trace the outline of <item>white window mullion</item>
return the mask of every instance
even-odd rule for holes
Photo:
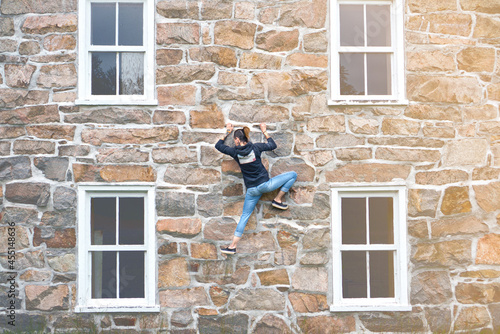
[[[370,275],[370,252],[368,251],[366,251],[366,270],[367,288],[367,299],[369,299],[371,298],[371,294]]]
[[[116,255],[116,295],[119,300],[120,297],[119,293],[120,279],[120,270],[119,253],[117,250]]]

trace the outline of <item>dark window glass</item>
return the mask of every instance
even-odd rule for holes
[[[342,244],[366,244],[366,198],[342,198]]]
[[[340,14],[340,46],[365,46],[365,40],[363,5],[339,5]]]
[[[119,41],[118,45],[128,45],[139,46],[143,45],[143,4],[139,3],[120,3],[119,6],[119,19],[118,24],[119,28],[118,37]]]
[[[375,53],[373,54],[367,54],[367,89],[369,95],[391,95],[392,91],[391,86],[391,54]]]
[[[394,224],[393,219],[393,198],[389,197],[385,198],[374,197],[369,199],[369,216],[370,244],[394,244],[394,232],[393,228]]]
[[[391,251],[373,251],[369,253],[370,263],[370,290],[371,298],[394,298],[394,253]]]
[[[364,60],[364,54],[360,53],[339,53],[340,61],[339,65],[340,67],[340,91],[341,95],[365,95],[365,83]]]
[[[116,53],[112,52],[93,52],[92,55],[92,95],[116,95]]]
[[[116,198],[96,198],[91,198],[91,245],[116,245]]]
[[[144,244],[144,198],[141,197],[137,198],[132,198],[124,197],[119,199],[119,206],[120,210],[119,215],[119,244],[125,245],[128,244]]]
[[[145,298],[145,279],[144,275],[145,263],[144,258],[145,256],[144,252],[136,251],[129,252],[119,252],[120,260],[120,278],[119,280],[120,298]]]
[[[367,298],[367,283],[366,260],[366,252],[358,251],[344,251],[342,254],[342,282],[343,298]]]
[[[106,251],[104,252],[96,251],[92,253],[92,298],[117,298],[117,287],[116,289],[117,276],[116,252],[112,251]]]
[[[390,13],[390,5],[366,5],[366,26],[367,42],[368,46],[391,46],[391,35],[390,28],[391,30]]]
[[[116,3],[91,3],[91,45],[116,45],[115,38],[116,32],[115,28],[116,24]]]

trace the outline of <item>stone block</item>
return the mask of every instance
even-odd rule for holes
[[[389,182],[395,179],[399,179],[406,180],[411,170],[411,167],[406,165],[397,165],[373,163],[366,164],[349,164],[339,167],[332,171],[326,170],[326,182]]]
[[[281,265],[288,266],[294,265],[296,264],[297,252],[297,246],[287,246],[287,247],[279,249],[279,250],[275,252],[274,259],[274,263],[279,266],[283,266]]]
[[[33,182],[27,183],[16,182],[14,183],[10,183],[5,186],[5,198],[11,202],[27,204],[32,204],[40,206],[46,206],[50,197],[50,185],[46,183]]]
[[[76,38],[71,35],[50,35],[45,37],[43,41],[43,45],[44,49],[48,51],[69,50],[74,50],[76,47]]]
[[[176,65],[180,63],[183,57],[183,51],[179,49],[158,49],[156,52],[156,62],[157,66]],[[168,1],[164,1],[164,3],[170,2]]]
[[[199,24],[195,23],[157,23],[157,33],[156,38],[157,44],[198,44],[200,39],[200,28]]]
[[[461,50],[457,55],[458,69],[468,72],[493,72],[494,68],[495,54],[495,49],[491,48],[477,47],[471,47]]]
[[[453,11],[457,9],[457,3],[453,0],[446,0],[437,2],[430,0],[423,0],[425,1],[417,0],[411,0],[409,3],[409,7],[412,13],[429,13],[443,11]]]
[[[300,264],[305,265],[324,265],[329,262],[328,254],[325,252],[311,252],[303,255],[300,259]]]
[[[171,308],[181,308],[199,306],[209,306],[209,298],[203,287],[195,287],[193,288],[185,289],[165,290],[159,292],[160,298],[160,303],[162,307]]]
[[[417,135],[420,129],[420,123],[416,121],[407,120],[403,119],[389,118],[385,118],[382,123],[382,133],[385,135],[395,135],[408,136]]]
[[[371,159],[373,155],[373,152],[371,148],[341,148],[343,149],[339,149],[335,150],[335,155],[337,159],[347,161],[360,160],[364,160]]]
[[[445,190],[442,202],[441,208],[441,212],[446,215],[450,215],[469,212],[473,209],[469,199],[469,187],[450,187]]]
[[[26,131],[23,127],[7,126],[3,126],[5,127],[0,128],[0,139],[9,139],[21,137],[26,135]]]
[[[206,223],[204,227],[203,232],[204,239],[210,240],[223,241],[228,241],[232,240],[233,234],[235,230],[237,224],[232,218],[222,218],[212,219],[207,223]]]
[[[9,87],[16,88],[26,88],[30,85],[31,79],[36,68],[35,66],[31,65],[6,64],[4,68],[5,74],[5,82]]]
[[[186,85],[181,85],[177,86],[162,86],[157,88],[159,102],[160,106],[181,105],[194,106],[196,103],[196,94],[197,90],[196,86]]]
[[[27,126],[26,129],[28,135],[40,138],[47,139],[65,139],[71,141],[74,139],[75,132],[76,128],[75,126],[65,125],[33,125],[31,126]]]
[[[500,305],[498,304],[493,304],[488,306],[489,311],[491,315],[493,328],[493,331],[498,331],[500,328]]]
[[[430,329],[433,333],[442,332],[448,332],[450,331],[452,319],[451,318],[451,310],[447,308],[435,307],[428,307],[424,309],[426,319]]]
[[[292,276],[292,288],[296,290],[310,291],[317,292],[328,292],[328,274],[326,268],[302,267],[298,267],[295,271]]]
[[[182,65],[178,65],[173,66],[161,67],[157,68],[156,75],[156,83],[160,85],[182,83],[188,83],[194,81],[206,81],[213,77],[215,73],[215,66],[212,64]]]
[[[14,247],[17,252],[25,248],[29,248],[29,241],[28,232],[25,227],[18,226],[14,227],[14,231],[12,231],[10,226],[0,226],[0,236],[4,241],[0,246],[0,253],[7,253],[9,249],[9,242],[12,247],[12,239],[14,242]],[[13,222],[19,225],[19,222],[14,220],[6,219],[8,223],[9,222]]]
[[[193,216],[195,213],[195,198],[194,194],[189,193],[175,192],[157,192],[156,197],[156,208],[158,216],[173,217],[178,217]]]
[[[20,155],[32,155],[51,154],[55,154],[55,143],[50,141],[30,140],[15,140],[13,147],[14,153]]]
[[[409,21],[406,24],[406,29],[410,30],[441,34],[468,37],[472,30],[472,18],[470,14],[454,13],[433,13],[431,14],[417,15],[410,17]]]
[[[49,257],[48,256],[47,261],[50,267],[54,270],[58,272],[75,272],[76,270],[76,256],[73,254],[63,254],[65,255]]]
[[[145,128],[108,129],[84,129],[82,132],[82,141],[96,146],[100,146],[104,143],[125,144],[148,144],[176,140],[179,135],[179,129],[175,126],[161,126],[163,127]]]
[[[481,208],[487,212],[497,211],[500,207],[500,182],[493,182],[488,184],[480,185],[473,186],[477,203]]]
[[[20,108],[12,110],[5,110],[0,113],[0,122],[4,124],[19,125],[59,122],[60,118],[58,110],[57,105],[44,105],[42,106],[36,106]]]
[[[41,67],[39,77],[38,75],[37,85],[43,88],[64,87],[75,87],[77,83],[77,76],[76,69],[74,64],[62,64],[60,65],[46,65]]]
[[[294,310],[299,313],[315,313],[328,310],[329,307],[326,296],[321,294],[315,294],[296,292],[291,292],[287,295]]]
[[[412,262],[425,266],[440,266],[449,267],[466,266],[472,263],[472,257],[471,240],[452,240],[433,243],[418,243],[414,249],[413,254],[411,257]]]
[[[225,0],[203,0],[201,4],[201,15],[202,19],[207,20],[216,20],[229,19],[232,17],[233,7],[233,3],[229,1]]]
[[[173,219],[172,217],[168,219],[162,219],[158,220],[157,225],[157,231],[161,233],[165,233],[170,235],[182,237],[187,238],[193,238],[201,232],[202,224],[200,219],[196,218],[179,218]]]
[[[246,52],[241,54],[240,60],[239,67],[245,69],[260,69],[277,70],[281,68],[282,60],[281,56],[267,54],[263,53],[250,52]]]
[[[374,119],[362,118],[358,118],[354,119],[350,119],[349,122],[349,128],[352,132],[357,134],[372,135],[378,134],[380,125],[378,120]]]
[[[178,146],[176,147],[172,147],[153,149],[152,154],[153,162],[160,163],[179,164],[197,162],[197,155],[196,151],[189,150],[186,146]],[[186,178],[189,175],[185,175]]]
[[[308,182],[313,181],[315,176],[315,172],[314,168],[308,165],[304,160],[297,158],[292,158],[288,159],[282,159],[278,161],[272,165],[271,170],[270,176],[273,177],[287,172],[294,171],[298,174],[297,179],[298,182]]]
[[[458,283],[455,289],[455,294],[458,302],[465,304],[492,304],[500,302],[500,283],[489,283],[485,284],[481,283]]]
[[[14,267],[14,271],[21,271],[30,268],[43,268],[46,266],[44,254],[44,250],[38,250],[32,251],[20,252],[16,253],[16,261]],[[0,264],[5,268],[9,267],[8,259],[7,255],[3,256],[0,256]]]
[[[213,46],[209,46],[207,47],[196,47],[190,48],[189,53],[190,58],[195,61],[204,62],[209,62],[217,64],[222,66],[232,68],[237,66],[237,60],[236,53],[233,49],[225,47]]]
[[[356,321],[354,317],[350,315],[345,316],[341,317],[337,316],[319,315],[320,316],[308,317],[300,317],[297,319],[297,323],[301,330],[305,333],[348,333],[356,331]]]
[[[477,247],[476,256],[476,264],[494,264],[492,265],[500,264],[500,234],[488,234],[483,237],[479,239]]]
[[[209,334],[229,333],[236,334],[245,334],[249,333],[248,330],[249,316],[246,314],[236,313],[217,317],[200,317],[198,321],[198,329],[200,333]]]
[[[281,293],[273,289],[241,289],[232,297],[229,303],[229,309],[234,310],[252,310],[275,311],[283,311],[285,308],[285,298]]]
[[[218,194],[207,194],[203,195],[198,195],[197,202],[197,207],[198,213],[204,217],[210,217],[221,216],[223,212],[223,208],[222,197]]]
[[[66,115],[65,116],[65,122],[70,123],[89,123],[112,124],[128,124],[132,123],[141,124],[147,124],[151,123],[151,116],[149,112],[141,109],[134,109],[114,107],[108,107],[110,108],[88,109],[82,112]]]
[[[418,172],[415,177],[416,183],[426,185],[443,185],[451,183],[464,182],[468,180],[468,173],[464,171],[460,170],[439,170],[441,171]]]
[[[188,270],[188,266],[187,262],[185,258],[176,258],[161,262],[158,267],[158,286],[160,289],[163,288],[184,287],[190,285],[191,281],[190,276]]]
[[[154,112],[153,119],[153,123],[158,125],[169,124],[177,124],[181,125],[186,123],[186,116],[183,111],[171,110],[157,110]]]
[[[2,37],[9,36],[13,36],[15,32],[14,22],[12,18],[10,17],[4,17],[0,18],[0,36]],[[0,10],[3,12],[3,6]]]
[[[286,269],[276,269],[278,270],[273,270],[263,271],[257,272],[261,285],[267,286],[278,285],[289,285],[290,283],[289,277]]]
[[[464,76],[458,77],[436,76],[416,75],[409,75],[407,78],[407,84],[408,98],[413,101],[424,102],[457,103],[461,104],[480,103],[483,97],[482,89],[477,79],[473,77],[468,77]]]
[[[124,148],[105,148],[99,150],[96,159],[98,163],[125,163],[136,162],[136,163],[149,161],[149,153],[138,150],[140,149]]]
[[[283,319],[279,317],[273,315],[267,314],[257,323],[253,332],[253,333],[258,334],[280,333],[283,334],[292,334],[293,332]]]
[[[61,229],[55,230],[52,234],[50,229],[44,228],[34,227],[33,244],[36,248],[37,247],[44,243],[46,244],[47,248],[74,248],[76,245],[76,238],[75,229],[71,228]],[[46,233],[49,232],[49,234]]]
[[[20,43],[18,51],[20,55],[34,55],[38,54],[41,50],[39,42],[34,40],[30,40],[32,41],[25,41]]]
[[[303,53],[294,53],[288,56],[286,60],[286,64],[290,66],[303,67],[313,67],[326,68],[328,65],[328,57],[324,55],[319,55]]]
[[[191,246],[191,257],[196,259],[215,260],[218,258],[217,251],[217,249],[215,245],[210,243],[192,243]]]
[[[295,105],[292,109],[292,115],[296,121],[302,121],[307,120],[307,116],[327,115],[332,112],[326,107],[328,104],[326,94],[318,94],[316,95],[311,95],[301,96],[296,99]]]
[[[60,146],[59,147],[59,155],[62,156],[70,156],[74,157],[81,156],[87,156],[90,152],[90,146],[88,145],[62,145]]]
[[[319,116],[308,119],[307,124],[307,129],[312,132],[343,132],[346,130],[345,121],[345,117],[340,115],[331,115],[329,116]]]
[[[446,218],[431,222],[431,231],[432,237],[443,237],[457,235],[462,235],[482,233],[488,232],[489,228],[486,224],[476,217],[472,216],[467,217],[453,218]]]
[[[477,15],[475,29],[474,27],[473,38],[477,38],[481,43],[487,43],[497,45],[500,39],[498,35],[498,30],[500,27],[500,21],[494,17],[481,15]]]
[[[287,108],[280,106],[260,105],[250,104],[243,104],[235,103],[232,107],[229,114],[229,118],[234,121],[238,122],[257,123],[263,123],[261,122],[269,123],[286,122],[289,118],[289,111]]]
[[[206,185],[219,183],[221,179],[221,175],[220,172],[214,169],[203,168],[181,167],[167,167],[164,177],[164,181],[168,183],[176,184],[199,185]]]
[[[129,165],[107,165],[99,166],[83,164],[79,164],[73,163],[73,173],[75,182],[121,182],[136,181],[151,182],[156,181],[156,171],[151,166]]]
[[[419,313],[400,312],[388,312],[386,313],[367,313],[359,317],[363,326],[370,331],[375,332],[400,332],[398,333],[407,332],[421,332],[425,331],[424,323]]]
[[[159,1],[156,7],[158,13],[163,16],[167,18],[186,19],[190,18],[191,19],[198,19],[198,13],[199,11],[197,3],[189,1]]]
[[[60,212],[54,211],[47,211],[43,213],[41,220],[41,225],[55,227],[70,227],[75,226],[76,222],[76,214],[75,210],[65,210]]]
[[[450,278],[448,273],[444,271],[428,271],[419,274],[413,277],[411,283],[411,295],[410,299],[412,304],[445,304],[450,302],[453,295]]]
[[[487,2],[482,1],[478,0],[460,0],[460,4],[463,10],[468,11],[479,12],[491,14],[496,14],[500,12],[500,1],[496,0],[487,1]]]
[[[415,72],[451,72],[456,70],[456,65],[455,60],[452,54],[446,52],[441,50],[418,50],[418,51],[407,52],[407,70]]]
[[[198,110],[194,110],[190,111],[190,126],[193,128],[207,128],[209,129],[222,128],[225,126],[224,117],[222,111],[216,104],[212,104],[204,109]]]
[[[54,190],[53,201],[53,206],[55,210],[59,211],[74,210],[77,206],[77,197],[76,190],[68,187],[59,186]]]
[[[464,331],[482,328],[488,325],[491,320],[490,316],[486,307],[478,306],[473,306],[469,307],[465,307],[461,308],[455,320],[454,325],[454,331]]]
[[[429,189],[410,189],[408,192],[408,212],[409,216],[414,217],[419,217],[424,216],[435,217],[440,196],[442,192]]]
[[[327,8],[326,1],[318,0],[311,1],[300,1],[296,3],[292,3],[283,5],[280,12],[279,25],[290,27],[303,27],[320,29],[318,28],[324,28],[326,18]]]
[[[66,175],[68,168],[69,162],[67,158],[57,157],[38,157],[34,159],[34,166],[41,170],[45,177],[48,179],[56,181],[66,181]]]
[[[316,140],[316,144],[318,148],[333,148],[353,146],[362,145],[365,143],[365,139],[361,137],[357,137],[353,135],[349,134],[325,134],[317,137]]]
[[[50,311],[61,310],[69,310],[69,299],[70,299],[69,289],[67,285],[57,285],[53,286],[39,285],[25,285],[26,305],[26,310],[33,310]]]
[[[440,151],[436,150],[422,149],[410,149],[388,148],[377,148],[375,152],[375,157],[376,159],[392,161],[418,162],[436,162],[441,159],[441,155]]]
[[[215,44],[230,46],[234,46],[243,49],[251,49],[254,45],[254,38],[257,26],[255,24],[241,21],[225,20],[227,21],[219,21],[215,23],[214,28],[214,38]]]
[[[196,280],[201,283],[213,283],[221,285],[233,284],[242,285],[246,283],[248,279],[250,272],[250,266],[240,266],[235,270],[234,266],[232,263],[225,260],[221,261],[205,261],[200,264],[200,273],[196,276]]]
[[[298,45],[299,34],[299,30],[285,31],[272,30],[263,33],[257,34],[255,41],[257,48],[270,52],[279,52],[290,51],[296,49]]]
[[[305,52],[325,52],[327,51],[328,39],[325,33],[323,32],[319,32],[315,33],[305,34],[303,37],[303,48]]]
[[[32,175],[30,158],[26,157],[10,157],[8,158],[0,158],[0,181],[8,181],[13,180],[30,178]]]

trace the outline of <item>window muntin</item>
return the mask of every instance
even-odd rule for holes
[[[154,95],[154,0],[87,0],[80,3],[80,33],[79,98],[76,104],[157,104]]]
[[[406,103],[404,96],[404,75],[403,12],[401,0],[335,0],[331,7],[331,61],[331,104],[382,103]]]
[[[156,289],[155,241],[154,216],[154,192],[152,187],[140,186],[79,186],[79,240],[78,302],[77,311],[82,312],[93,312],[110,311],[114,312],[145,311],[155,311],[160,309],[155,303]]]
[[[406,234],[406,213],[405,204],[406,193],[404,187],[396,186],[387,187],[369,187],[363,188],[355,187],[334,189],[332,198],[333,218],[332,224],[333,274],[334,296],[333,300],[332,311],[386,310],[408,310],[407,283]]]

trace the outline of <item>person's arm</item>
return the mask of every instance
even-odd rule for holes
[[[225,145],[224,142],[228,135],[232,132],[233,128],[233,126],[231,123],[227,123],[226,128],[226,132],[224,136],[220,138],[218,142],[216,143],[215,148],[219,151],[224,154],[230,155],[232,157],[236,156],[236,152],[235,148]]]
[[[267,143],[262,143],[254,144],[258,147],[260,151],[271,151],[277,148],[277,146],[273,139],[270,136],[267,131],[267,127],[265,123],[261,123],[260,126],[260,128],[267,141]]]

